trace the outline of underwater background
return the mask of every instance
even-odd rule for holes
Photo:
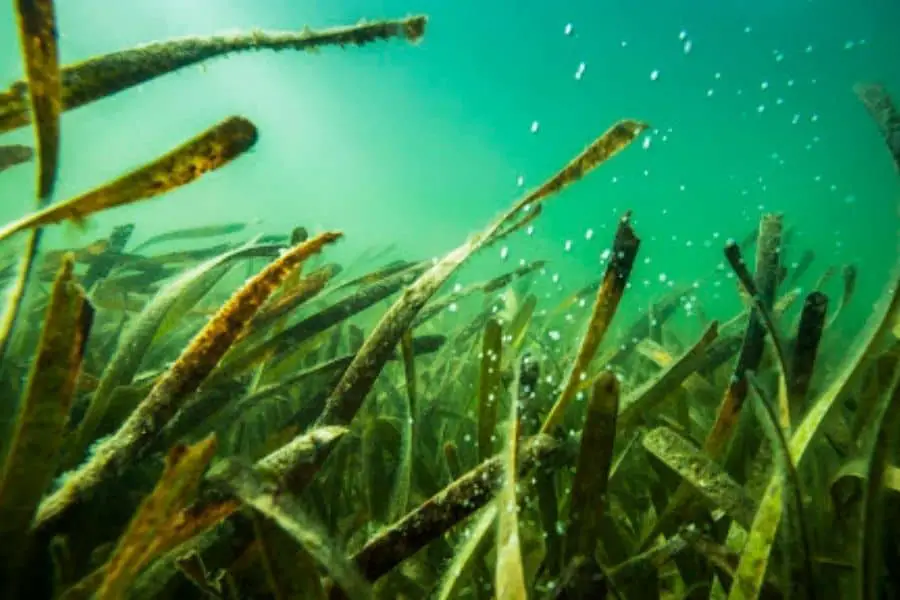
[[[723,241],[753,233],[762,211],[782,211],[795,232],[786,265],[811,248],[819,265],[859,265],[857,299],[837,326],[857,329],[882,286],[897,250],[896,202],[900,189],[890,158],[851,86],[858,81],[880,81],[889,89],[900,89],[900,4],[891,0],[712,2],[542,1],[492,2],[420,0],[305,2],[282,0],[69,0],[57,6],[63,64],[155,40],[249,28],[300,30],[417,13],[429,14],[429,32],[418,46],[380,43],[346,52],[328,47],[318,55],[283,52],[243,53],[189,68],[63,115],[61,166],[56,198],[70,197],[137,166],[229,115],[240,114],[257,124],[262,134],[252,156],[164,198],[94,216],[85,234],[70,226],[49,230],[47,247],[78,245],[123,222],[137,222],[136,241],[171,228],[231,221],[260,221],[250,231],[273,232],[301,224],[314,231],[338,228],[347,234],[335,257],[354,256],[367,247],[395,244],[397,257],[440,256],[531,185],[537,185],[619,117],[646,119],[653,127],[636,150],[628,152],[549,205],[531,235],[511,239],[507,261],[548,259],[544,292],[573,291],[602,272],[601,257],[618,217],[630,208],[644,241],[624,311],[641,310],[669,286],[692,282],[720,263]],[[33,201],[33,170],[21,167],[3,174],[0,219],[11,220],[26,212]],[[728,269],[698,287],[697,298],[710,318],[728,315],[741,305]],[[23,77],[12,10],[7,6],[0,17],[0,78],[10,81]],[[482,254],[465,272],[497,272],[502,248]],[[26,128],[5,135],[6,143],[31,143],[33,132]],[[814,268],[799,283],[809,289],[819,274]]]
[[[0,598],[39,600],[294,600],[478,600],[896,598],[900,595],[900,116],[899,2],[800,2],[378,2],[15,0],[0,25],[0,196],[0,493]]]

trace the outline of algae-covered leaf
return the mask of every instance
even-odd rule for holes
[[[370,518],[377,523],[389,523],[391,515],[391,492],[398,486],[401,445],[401,435],[393,418],[377,417],[367,422],[362,433],[362,454],[361,458],[365,489],[365,496]]]
[[[148,44],[92,58],[62,67],[62,87],[63,109],[69,110],[116,94],[177,70],[228,54],[266,49],[275,50],[313,51],[324,46],[363,45],[381,40],[400,37],[414,43],[424,35],[427,20],[425,16],[418,15],[398,20],[375,21],[315,31],[307,28],[297,32],[272,32],[254,31],[235,35],[195,36]],[[25,102],[27,87],[24,82],[15,82],[7,92],[0,92],[0,133],[28,124],[30,115]]]
[[[534,294],[529,294],[518,310],[510,323],[508,330],[508,335],[510,355],[514,357],[517,356],[524,343],[537,303],[537,298]]]
[[[36,356],[32,364],[24,397],[19,408],[19,412],[0,476],[0,534],[4,541],[0,555],[4,556],[3,567],[10,566],[14,572],[33,518],[41,498],[48,489],[56,471],[61,440],[65,430],[93,318],[93,310],[74,278],[74,260],[71,254],[65,256],[53,287]]]
[[[409,503],[412,485],[413,461],[415,406],[415,371],[414,367],[415,355],[414,343],[411,334],[408,330],[403,336],[401,344],[408,390],[413,389],[399,400],[400,409],[399,420],[399,440],[398,455],[394,485],[390,493],[390,519],[394,521],[406,514]]]
[[[37,203],[38,215],[51,200],[58,169],[61,94],[55,10],[53,0],[16,0],[14,3],[26,76],[31,87],[29,95],[30,111],[34,114],[38,156]],[[25,250],[21,257],[15,284],[8,295],[4,314],[0,327],[0,362],[5,358],[7,346],[19,314],[30,281],[41,240],[41,231],[35,228],[29,235]],[[18,151],[7,151],[6,161],[22,159],[26,153],[19,147]],[[23,110],[29,114],[23,99]]]
[[[433,600],[449,600],[456,597],[458,587],[464,579],[466,574],[473,568],[473,563],[480,558],[480,551],[489,539],[487,535],[496,522],[498,511],[497,502],[491,502],[476,515],[476,519],[467,532],[464,543],[457,547],[453,558],[439,584]]]
[[[748,393],[748,383],[744,373],[757,370],[762,359],[765,347],[766,327],[758,310],[752,310],[750,315],[732,375],[726,387],[712,426],[706,435],[704,450],[712,460],[719,460],[726,451],[736,428]],[[781,214],[767,213],[762,216],[759,224],[756,253],[756,270],[752,284],[758,292],[753,305],[767,309],[769,315],[776,310],[775,297],[779,276],[783,218]],[[689,484],[683,482],[673,495],[654,526],[644,538],[642,548],[646,549],[659,533],[669,528],[676,517],[682,513],[692,500],[694,492]],[[740,246],[730,242],[726,247],[726,256],[739,259]],[[744,265],[742,261],[735,261],[738,266]]]
[[[503,464],[500,456],[495,456],[460,477],[371,539],[353,556],[354,560],[368,580],[374,581],[445,533],[462,520],[487,505],[503,482]],[[550,436],[539,435],[522,443],[518,459],[519,470],[523,472],[539,466],[544,466],[562,447]]]
[[[527,593],[521,548],[518,499],[517,494],[518,427],[519,379],[517,366],[513,386],[512,398],[509,404],[509,413],[504,424],[505,446],[501,453],[502,475],[503,480],[496,501],[498,507],[497,524],[497,542],[495,576],[496,597],[503,600],[527,600]]]
[[[404,369],[404,373],[408,403],[408,410],[410,417],[416,414],[417,394],[415,356],[413,345],[413,339],[411,331],[407,331],[401,338],[401,353]]]
[[[527,207],[536,208],[540,202],[579,179],[630,144],[648,125],[637,121],[626,120],[617,123],[559,172],[513,205],[511,209],[492,222],[482,231],[440,259],[415,281],[381,318],[328,398],[324,411],[317,421],[317,425],[336,425],[347,424],[353,419],[403,334],[409,327],[428,301],[471,255],[492,242],[499,233]]]
[[[611,258],[606,270],[596,297],[589,323],[572,365],[569,370],[564,387],[541,428],[541,433],[551,433],[562,421],[566,410],[582,385],[589,366],[612,321],[625,290],[640,243],[630,223],[630,214],[626,214],[619,222],[610,253]]]
[[[479,460],[485,460],[493,455],[494,440],[497,424],[497,413],[502,389],[501,380],[502,348],[502,332],[500,324],[494,319],[489,319],[485,327],[482,345],[481,364],[478,399],[478,454]]]
[[[782,487],[788,490],[792,503],[793,519],[788,520],[789,527],[782,528],[785,542],[789,543],[796,538],[802,551],[800,577],[797,585],[804,590],[812,590],[816,580],[813,570],[811,538],[808,531],[803,500],[805,496],[798,471],[791,459],[786,435],[787,431],[780,420],[784,415],[778,415],[755,376],[748,372],[747,377],[754,394],[754,404],[757,414],[757,419],[761,424],[776,460],[775,467],[777,475],[783,479]],[[791,574],[791,568],[786,568],[785,573]],[[783,390],[779,385],[779,394]],[[783,561],[789,565],[790,560]]]
[[[828,320],[826,327],[831,328],[852,300],[856,288],[857,274],[857,269],[855,265],[850,264],[845,266],[842,270],[842,294],[839,303]]]
[[[216,225],[210,225],[178,229],[155,235],[140,243],[131,250],[132,253],[137,253],[153,245],[159,244],[164,242],[199,239],[210,237],[228,235],[243,231],[247,227],[247,223],[241,222],[235,222]]]
[[[766,329],[762,315],[756,310],[752,310],[733,374],[720,405],[712,430],[708,433],[704,447],[713,458],[718,459],[724,451],[730,440],[747,395],[747,384],[744,375],[747,371],[756,371],[762,359],[764,349]],[[757,242],[756,267],[753,284],[758,293],[758,305],[771,312],[774,304],[780,260],[782,225],[783,217],[779,214],[765,214],[761,217]],[[726,246],[726,255],[740,251],[736,244],[731,243]]]
[[[298,500],[289,493],[279,493],[265,482],[252,467],[244,465],[236,459],[227,459],[217,465],[210,475],[212,480],[223,482],[243,502],[273,521],[299,543],[329,574],[349,599],[372,597],[370,587],[354,565],[335,546],[325,533],[302,508]]]
[[[883,85],[875,83],[859,83],[854,86],[854,91],[877,125],[893,158],[896,168],[900,172],[900,114],[894,104],[892,99]]]
[[[341,427],[324,427],[309,431],[292,439],[289,443],[282,446],[256,463],[255,467],[257,471],[265,475],[286,489],[293,489],[292,481],[296,478],[302,479],[302,470],[306,468],[314,469],[327,456],[329,451],[348,433],[348,429]]]
[[[265,301],[293,270],[304,261],[341,237],[339,233],[325,232],[289,250],[238,289],[192,340],[175,362],[156,383],[148,395],[113,436],[99,444],[97,450],[88,461],[74,471],[61,488],[43,502],[37,521],[39,527],[57,519],[97,486],[105,484],[128,464],[148,450],[157,442],[161,431],[181,407],[190,393],[195,391],[242,332],[251,318]]]
[[[20,231],[70,220],[80,222],[91,214],[104,210],[155,197],[192,182],[207,173],[222,167],[248,150],[256,143],[258,135],[256,128],[252,123],[241,117],[230,117],[156,160],[111,182],[84,194],[45,208],[6,225],[0,231],[0,241]]]
[[[621,404],[621,413],[618,419],[619,429],[623,431],[635,427],[648,414],[652,411],[674,390],[693,373],[704,360],[711,345],[717,338],[719,329],[717,321],[712,321],[696,343],[675,360],[664,370],[627,395]]]
[[[213,526],[237,509],[236,502],[230,501],[209,505],[199,510],[192,508],[201,479],[216,451],[216,440],[211,436],[192,446],[177,446],[169,452],[164,470],[154,490],[141,504],[106,565],[104,578],[97,592],[98,600],[123,598],[137,575],[155,559],[179,544]]]
[[[644,447],[654,456],[679,475],[716,507],[722,510],[744,528],[749,528],[753,520],[755,509],[752,501],[741,486],[732,479],[716,462],[674,431],[666,427],[659,427],[647,433],[642,440]]]
[[[129,384],[137,371],[151,343],[164,323],[180,321],[186,311],[192,307],[206,291],[211,282],[217,281],[222,274],[221,268],[240,258],[271,254],[278,251],[278,246],[257,246],[250,244],[206,261],[184,273],[161,289],[138,316],[131,321],[119,340],[114,354],[103,370],[96,390],[66,452],[68,465],[72,466],[80,460],[89,444],[100,435],[108,433],[98,429],[108,411],[113,394],[118,387]]]
[[[53,0],[16,0],[15,4],[20,44],[24,60],[29,92],[31,113],[35,121],[38,155],[38,181],[37,190],[40,208],[50,201],[57,176],[59,148],[61,101],[61,83],[57,42],[56,16]]]
[[[577,556],[592,557],[601,536],[601,522],[605,509],[606,496],[616,434],[616,420],[619,407],[619,383],[614,373],[605,370],[594,384],[587,408],[572,487],[565,547],[565,559],[567,563]]]
[[[426,266],[417,264],[408,269],[395,273],[359,290],[319,311],[312,314],[266,340],[232,357],[227,357],[211,379],[215,380],[218,376],[227,377],[245,370],[274,353],[278,354],[270,362],[270,368],[276,367],[280,360],[284,360],[291,355],[291,351],[306,341],[362,311],[393,294],[411,282],[425,270]]]
[[[883,556],[883,532],[885,512],[884,501],[884,487],[889,469],[889,460],[895,455],[900,424],[900,361],[896,361],[893,379],[890,387],[878,404],[873,414],[873,428],[875,432],[875,438],[869,450],[868,476],[863,499],[861,550],[857,593],[859,598],[867,600],[876,600],[882,596],[881,576]]]
[[[134,224],[129,223],[114,228],[102,250],[91,263],[82,280],[82,284],[86,290],[90,290],[98,282],[104,279],[110,272],[119,256],[124,250],[135,228]]]
[[[829,298],[820,292],[814,291],[806,297],[798,326],[791,363],[791,370],[788,383],[788,394],[792,411],[792,422],[798,418],[805,407],[806,400],[815,365],[824,328]]]
[[[18,144],[9,144],[5,145],[0,145],[0,173],[15,166],[27,163],[33,159],[34,153],[33,149],[29,146]]]
[[[895,275],[888,289],[887,307],[880,314],[876,312],[864,333],[855,351],[829,387],[819,396],[795,431],[790,441],[790,458],[793,464],[799,465],[816,432],[834,405],[843,398],[850,383],[856,379],[869,358],[869,354],[875,343],[893,325],[900,301],[900,280]],[[783,507],[783,479],[776,473],[770,480],[759,505],[729,596],[730,600],[738,600],[757,597],[767,570],[770,555],[782,517]]]
[[[741,286],[751,300],[755,316],[759,319],[768,335],[768,339],[773,349],[778,369],[778,426],[785,432],[790,432],[792,414],[787,387],[787,364],[784,350],[769,307],[762,303],[760,293],[741,255],[739,247],[735,243],[731,242],[726,245],[725,252],[726,258],[732,267]],[[774,288],[766,297],[770,298],[770,306],[774,299]]]

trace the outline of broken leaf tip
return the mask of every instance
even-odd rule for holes
[[[427,23],[427,17],[423,15],[411,17],[404,22],[404,35],[409,42],[416,43],[423,37]]]
[[[232,140],[234,144],[246,148],[252,147],[258,140],[258,129],[251,121],[241,116],[232,116],[223,121],[220,127],[220,131],[226,139]]]

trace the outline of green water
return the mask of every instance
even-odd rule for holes
[[[245,115],[261,129],[260,142],[250,155],[188,187],[157,200],[102,214],[82,233],[68,227],[52,228],[48,238],[55,246],[84,244],[123,222],[136,222],[135,242],[170,228],[239,220],[258,220],[252,231],[285,232],[295,225],[345,231],[348,239],[329,256],[341,261],[369,247],[396,243],[398,258],[441,256],[503,209],[520,193],[553,173],[616,120],[627,117],[649,121],[654,126],[647,149],[642,140],[550,203],[532,234],[510,239],[507,262],[547,258],[543,293],[566,294],[603,272],[600,260],[619,215],[631,208],[642,244],[627,305],[636,312],[672,284],[692,282],[716,269],[724,240],[752,232],[762,211],[783,211],[796,232],[786,265],[810,247],[818,257],[801,284],[808,288],[828,265],[858,264],[859,293],[843,326],[854,330],[881,290],[897,252],[897,202],[900,184],[879,134],[850,88],[856,81],[879,81],[900,95],[900,5],[890,0],[746,2],[489,2],[420,0],[297,2],[285,0],[68,0],[57,5],[64,64],[152,40],[246,28],[285,29],[315,28],[423,13],[431,18],[424,39],[416,47],[399,41],[313,54],[245,54],[193,67],[64,115],[58,200],[76,194],[149,160],[231,114]],[[13,219],[32,205],[33,170],[19,166],[0,176],[0,218]],[[729,316],[739,304],[734,284],[723,271],[699,284],[697,300],[711,316]],[[0,15],[0,79],[14,81],[23,75],[10,5]],[[491,248],[462,275],[502,272],[500,248]],[[3,143],[31,143],[32,130],[25,128],[3,136]],[[828,291],[837,299],[841,280],[835,277]]]

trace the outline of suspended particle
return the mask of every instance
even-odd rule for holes
[[[531,133],[537,133],[540,127],[539,122],[535,120],[531,124],[530,129]]]
[[[573,33],[573,27],[572,23],[567,23],[565,26],[564,31],[564,35],[569,36]]]
[[[501,260],[505,260],[508,258],[509,250],[507,246],[503,246],[500,252],[500,256]]]
[[[651,135],[650,137],[649,135],[644,137],[642,144],[642,148],[646,150],[650,148],[651,144]]]
[[[585,233],[585,239],[588,240],[592,239],[592,238],[594,234],[594,230],[590,228],[588,228]]]
[[[659,77],[659,70],[653,70],[650,75],[651,82],[652,81],[656,81]]]
[[[684,54],[688,54],[691,52],[692,48],[692,41],[690,40],[685,40],[683,46],[683,50]]]
[[[572,247],[572,243],[573,244],[571,240],[567,240],[565,243],[564,248],[566,252],[570,251]]]
[[[574,76],[576,80],[581,80],[584,74],[584,73],[586,66],[584,62],[580,62],[577,68],[576,72]]]

